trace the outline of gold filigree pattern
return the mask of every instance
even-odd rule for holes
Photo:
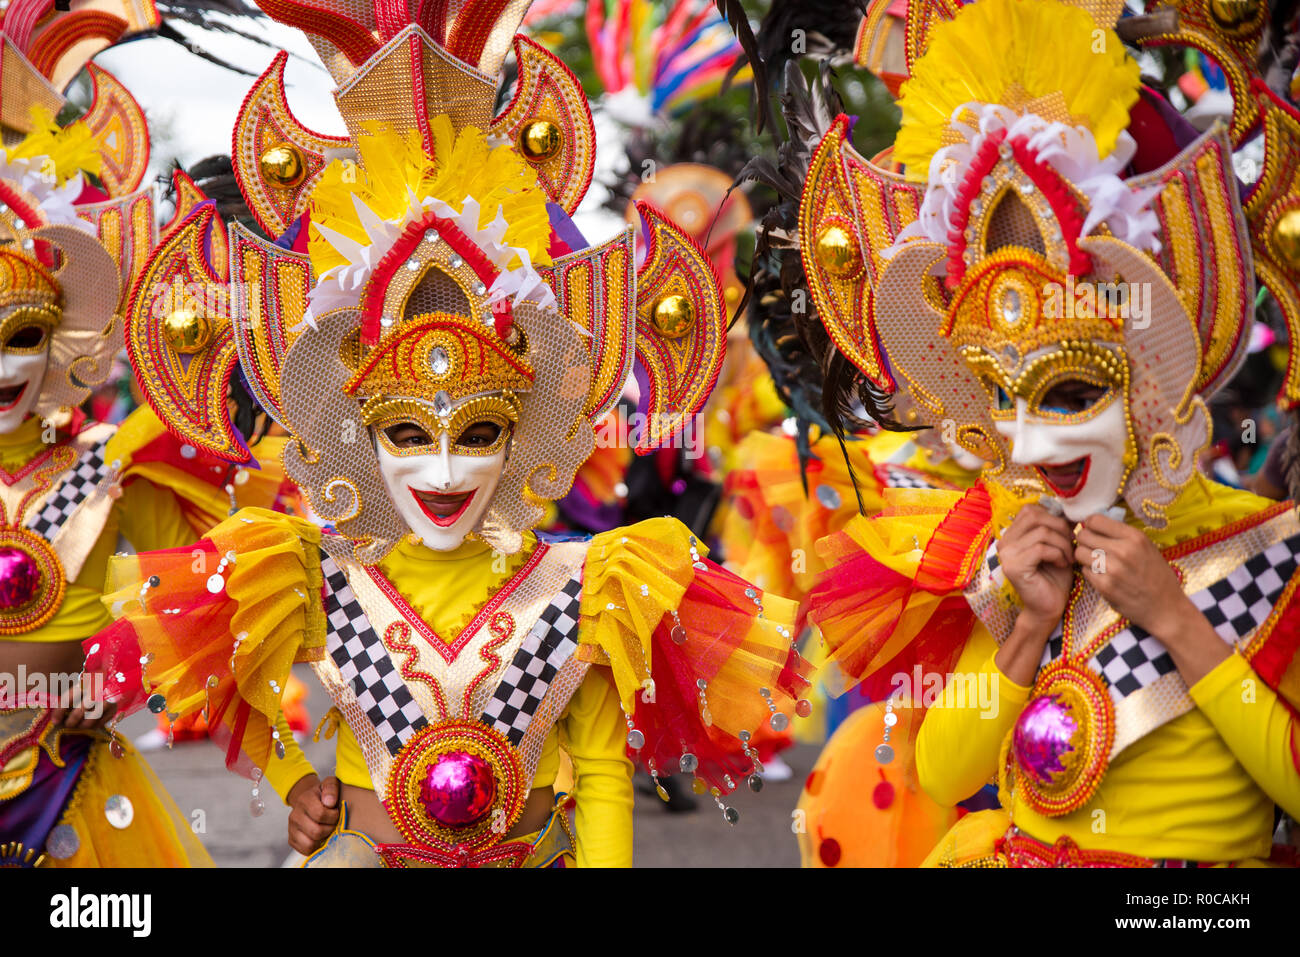
[[[311,191],[327,165],[326,150],[351,146],[347,138],[325,136],[313,132],[299,122],[288,106],[285,94],[284,72],[288,54],[281,51],[246,96],[236,121],[232,162],[240,188],[258,224],[272,236],[279,235],[307,209]],[[261,162],[262,155],[269,148],[282,142],[299,151],[304,169],[302,179],[288,185],[279,184],[265,175]]]
[[[535,156],[522,151],[537,170],[540,182],[554,201],[571,214],[576,211],[590,184],[595,164],[595,129],[588,104],[577,79],[564,63],[529,38],[516,36],[513,43],[519,74],[515,95],[509,105],[493,120],[489,132],[517,141],[528,125],[540,119],[554,124],[559,140],[557,147]]]
[[[586,416],[595,423],[616,403],[634,363],[636,282],[633,232],[630,225],[618,236],[602,244],[556,259],[552,266],[539,271],[556,294],[558,311],[590,335],[589,360],[592,367],[591,389],[585,408]]]
[[[250,453],[231,422],[227,402],[228,380],[237,358],[229,315],[228,294],[223,278],[215,273],[207,256],[208,240],[216,216],[213,206],[203,206],[163,241],[147,262],[127,310],[127,352],[151,406],[168,427],[189,444],[232,461],[249,461]],[[167,319],[180,310],[204,317],[210,330],[207,340],[196,352],[181,352],[167,332]]]
[[[648,229],[647,254],[638,274],[637,305],[637,351],[649,378],[647,429],[637,452],[660,446],[685,427],[686,419],[700,410],[716,382],[726,348],[726,310],[717,276],[707,255],[687,235],[647,203],[637,203]],[[655,307],[668,297],[681,296],[689,306],[694,320],[688,329],[668,335],[655,321]]]
[[[228,234],[232,266],[231,281],[241,293],[231,300],[235,344],[244,376],[259,404],[283,425],[282,398],[280,375],[286,353],[304,327],[302,323],[312,282],[312,272],[308,255],[285,250],[255,236],[239,223],[231,223]]]
[[[149,134],[144,112],[123,85],[113,76],[91,62],[87,67],[93,86],[94,96],[90,107],[81,119],[101,143],[99,151],[104,163],[101,177],[110,196],[121,196],[136,191],[143,181],[149,162]]]
[[[111,257],[94,237],[73,226],[54,225],[42,227],[27,234],[20,242],[48,243],[58,254],[58,265],[49,272],[62,293],[62,316],[51,337],[48,367],[40,395],[34,407],[35,414],[45,418],[53,417],[84,402],[93,389],[109,377],[113,356],[122,346],[122,326],[117,312],[119,293],[117,270]]]
[[[395,325],[359,362],[357,370],[344,389],[348,394],[364,398],[412,397],[443,405],[449,412],[451,403],[479,394],[506,391],[526,391],[533,386],[533,371],[526,360],[501,344],[480,325],[448,314],[436,314],[430,317],[412,320]]]

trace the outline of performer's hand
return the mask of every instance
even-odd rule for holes
[[[73,691],[67,691],[61,696],[58,707],[51,709],[51,724],[55,727],[61,726],[68,729],[91,730],[105,725],[113,716],[117,707],[116,703],[96,702],[85,702]]]
[[[1082,525],[1077,536],[1076,558],[1083,567],[1084,576],[1119,614],[1157,638],[1168,650],[1186,684],[1193,685],[1231,654],[1230,646],[1220,638],[1205,617],[1188,598],[1176,573],[1153,543],[1140,530],[1100,514],[1089,517]]]
[[[1036,634],[1041,631],[1044,641],[1063,615],[1073,579],[1075,550],[1070,525],[1063,517],[1054,515],[1037,504],[1030,504],[1020,510],[998,543],[998,556],[1006,578],[1021,599],[1022,607],[1020,617],[1028,628]]]
[[[295,784],[288,797],[291,808],[288,825],[289,844],[296,851],[306,856],[316,851],[332,833],[339,819],[339,782],[334,776],[321,781],[314,773],[305,776]]]
[[[1085,578],[1120,615],[1154,635],[1166,630],[1161,626],[1180,616],[1188,602],[1176,573],[1150,539],[1138,529],[1101,514],[1095,514],[1086,519],[1079,528],[1075,556]]]

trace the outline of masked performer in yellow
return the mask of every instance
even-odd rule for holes
[[[279,481],[201,454],[176,440],[147,409],[118,428],[88,420],[79,407],[105,378],[122,343],[121,294],[156,237],[152,185],[143,185],[150,150],[144,114],[116,79],[90,64],[95,100],[82,118],[62,128],[52,119],[64,104],[60,91],[109,40],[157,26],[153,5],[126,4],[103,37],[77,34],[83,42],[68,46],[69,28],[89,5],[76,3],[35,23],[17,3],[3,13],[3,150],[0,155],[0,675],[0,851],[8,864],[58,866],[176,866],[211,863],[186,821],[128,742],[114,734],[96,686],[82,680],[83,640],[112,621],[100,601],[106,568],[120,536],[139,548],[179,547],[222,518],[235,501],[272,503]]]
[[[1157,95],[1140,87],[1137,66],[1111,28],[1119,5],[982,0],[962,7],[912,5],[901,129],[891,154],[869,163],[848,144],[849,120],[838,119],[813,156],[801,213],[805,260],[821,318],[840,348],[879,389],[900,390],[933,421],[953,420],[958,441],[993,464],[968,493],[921,492],[902,497],[886,517],[853,523],[822,546],[832,567],[811,600],[840,669],[888,697],[877,761],[894,760],[890,735],[904,709],[927,708],[916,739],[915,766],[920,783],[940,804],[954,805],[997,776],[1004,808],[963,817],[928,859],[942,866],[1165,866],[1269,859],[1275,806],[1300,811],[1295,706],[1300,703],[1300,608],[1295,600],[1300,529],[1292,508],[1215,485],[1195,472],[1210,431],[1204,401],[1238,368],[1252,322],[1252,260],[1295,326],[1295,271],[1281,256],[1299,116],[1260,87],[1235,89],[1244,111],[1264,120],[1265,174],[1240,202],[1228,137],[1218,128],[1195,138]],[[1137,36],[1166,19],[1128,24],[1125,36]]]
[[[803,682],[789,627],[793,608],[706,561],[704,548],[677,522],[661,518],[576,541],[544,540],[532,531],[594,447],[592,424],[613,405],[637,355],[649,380],[649,447],[662,441],[704,402],[721,359],[726,327],[720,288],[703,252],[651,208],[644,209],[649,253],[636,269],[632,229],[602,246],[587,247],[567,216],[584,194],[594,153],[587,104],[567,68],[524,37],[513,40],[520,76],[513,104],[493,119],[497,77],[525,4],[464,4],[455,17],[436,6],[415,22],[389,4],[326,15],[278,2],[267,12],[306,28],[341,85],[335,95],[351,138],[328,141],[297,126],[282,105],[282,56],[248,96],[236,130],[235,161],[249,205],[283,241],[276,247],[231,227],[232,321],[212,328],[210,341],[189,358],[203,374],[166,379],[170,345],[154,332],[164,309],[138,295],[128,317],[141,384],[172,427],[202,447],[240,458],[226,420],[201,414],[235,363],[291,435],[284,466],[328,529],[266,511],[246,510],[214,529],[197,548],[119,559],[112,568],[116,625],[88,644],[88,668],[103,669],[128,709],[149,695],[182,715],[202,708],[231,768],[270,782],[291,803],[290,842],[316,866],[503,866],[630,865],[632,857],[631,753],[651,771],[694,774],[731,822],[739,815],[720,798],[756,766],[747,742],[759,725],[786,726]],[[321,782],[284,732],[279,697],[293,662],[310,662],[335,703],[337,777]],[[152,259],[137,290],[159,289],[183,273],[223,288],[208,258],[210,218],[200,209]],[[561,746],[573,759],[575,829],[552,791]]]

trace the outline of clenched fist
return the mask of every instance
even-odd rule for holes
[[[315,852],[323,844],[333,831],[339,819],[339,782],[334,776],[321,781],[314,773],[303,777],[295,784],[288,797],[291,808],[288,824],[288,837],[290,846],[299,853],[307,856]]]

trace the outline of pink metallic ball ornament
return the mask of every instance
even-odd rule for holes
[[[7,609],[19,608],[31,602],[35,596],[40,582],[40,569],[34,557],[23,549],[12,547],[0,547],[0,608]]]
[[[472,824],[482,819],[492,807],[496,797],[497,786],[491,765],[480,756],[460,751],[454,751],[440,756],[427,767],[420,789],[420,803],[429,817],[446,827],[460,827]]]
[[[1043,695],[1030,701],[1023,710],[1015,726],[1013,742],[1017,763],[1032,774],[1041,785],[1050,786],[1057,775],[1066,770],[1063,758],[1075,750],[1071,740],[1079,725],[1062,703],[1060,695]]]

